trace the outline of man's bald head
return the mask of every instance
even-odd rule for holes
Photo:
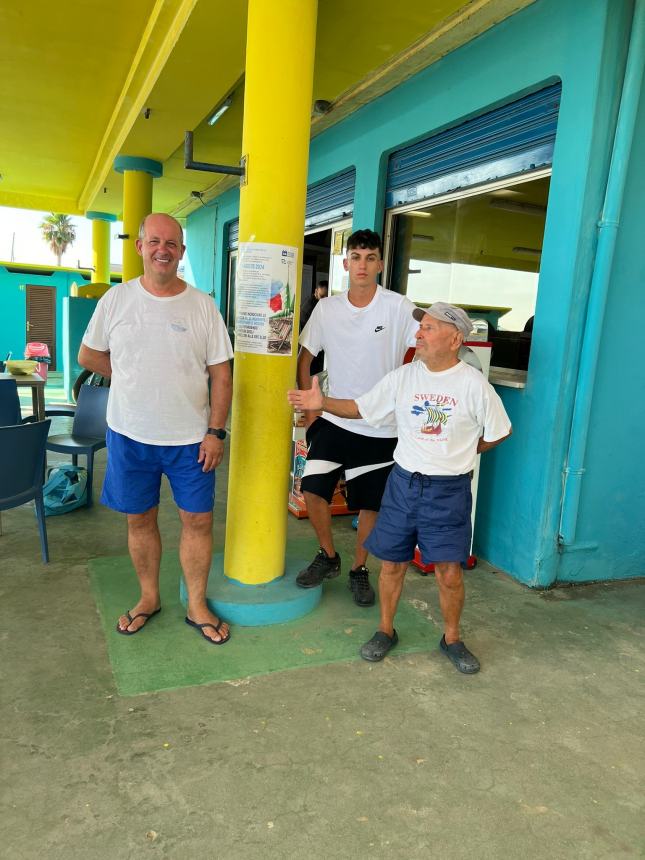
[[[178,231],[180,244],[184,245],[184,239],[183,228],[177,219],[165,213],[151,213],[145,216],[140,225],[138,235],[138,239],[143,240],[146,235],[146,226],[149,219],[166,219],[174,224]]]

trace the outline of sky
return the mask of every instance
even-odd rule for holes
[[[42,237],[39,225],[48,212],[0,207],[0,261],[28,264],[56,265],[56,257]],[[92,263],[92,229],[91,222],[81,216],[71,216],[72,223],[76,226],[76,240],[62,257],[62,266],[77,268],[90,268]],[[110,263],[120,265],[122,261],[122,240],[112,238],[111,245]],[[110,232],[112,237],[122,231],[122,223],[117,221],[110,224]]]

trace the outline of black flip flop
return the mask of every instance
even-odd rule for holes
[[[229,641],[230,637],[230,632],[223,638],[217,641],[208,636],[204,632],[204,628],[212,628],[218,633],[220,633],[220,629],[224,622],[220,620],[218,624],[216,625],[209,623],[198,624],[186,616],[185,619],[185,623],[197,629],[202,637],[212,644],[217,645],[222,645]]]
[[[138,613],[133,617],[128,610],[125,614],[128,619],[128,626],[130,626],[135,619],[142,617],[147,620],[140,627],[135,630],[130,631],[127,629],[121,629],[117,623],[116,631],[122,635],[126,635],[128,636],[133,635],[141,631],[146,625],[149,620],[161,611],[161,607],[151,613]]]

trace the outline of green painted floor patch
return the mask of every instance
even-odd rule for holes
[[[160,577],[162,612],[151,620],[142,632],[130,637],[119,635],[115,629],[118,618],[138,600],[136,582],[129,557],[111,557],[89,560],[90,578],[107,641],[108,652],[118,691],[123,697],[161,690],[236,680],[278,671],[359,659],[358,650],[378,627],[378,606],[360,610],[353,602],[347,587],[346,574],[325,584],[321,604],[312,613],[298,620],[266,627],[232,627],[230,642],[222,646],[208,645],[195,630],[184,623],[184,612],[179,600],[179,565],[177,552],[168,552],[163,555]],[[393,655],[437,648],[438,630],[418,611],[403,600],[397,614],[397,627],[401,640]]]

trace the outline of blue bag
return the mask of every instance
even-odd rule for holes
[[[43,488],[43,496],[45,516],[52,516],[64,514],[87,504],[87,472],[85,468],[70,465],[49,468],[46,482]]]

